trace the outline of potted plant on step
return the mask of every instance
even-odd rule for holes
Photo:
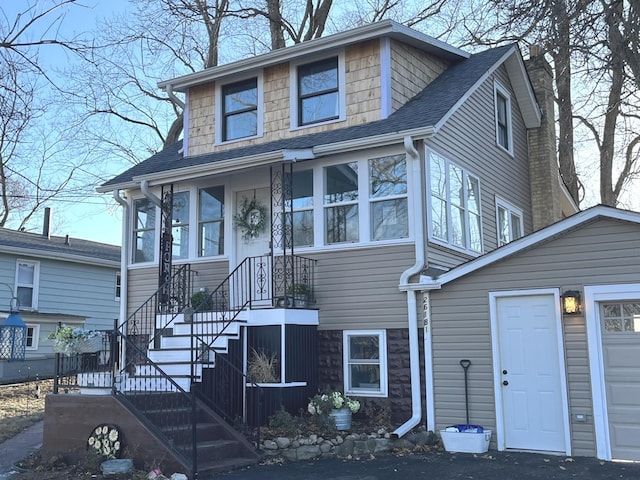
[[[310,286],[306,283],[295,283],[287,289],[287,295],[292,298],[292,306],[305,308],[309,306],[310,300],[311,290]]]

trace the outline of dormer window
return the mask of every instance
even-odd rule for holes
[[[257,78],[252,78],[243,81],[222,86],[222,141],[229,141],[247,137],[257,136],[258,132],[258,93]]]
[[[298,125],[302,126],[336,119],[340,118],[338,58],[334,57],[298,67]]]
[[[494,84],[495,102],[496,143],[508,152],[513,154],[512,139],[511,106],[510,97],[508,91],[498,83]]]

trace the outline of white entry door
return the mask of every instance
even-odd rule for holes
[[[504,448],[543,451],[566,452],[565,436],[564,371],[560,364],[559,345],[559,319],[554,295],[497,297],[498,348],[499,386],[504,433]]]
[[[270,302],[272,297],[271,291],[272,287],[271,277],[270,250],[271,231],[270,214],[270,191],[267,187],[236,192],[236,214],[242,214],[242,206],[246,201],[250,202],[255,198],[257,204],[262,207],[264,214],[264,227],[252,236],[245,235],[246,231],[238,226],[234,226],[234,231],[236,251],[236,264],[238,265],[248,257],[255,258],[251,264],[251,276],[250,280],[252,287],[252,299],[255,303]],[[251,221],[251,212],[244,212],[248,222]],[[253,221],[257,221],[258,212],[254,212]]]

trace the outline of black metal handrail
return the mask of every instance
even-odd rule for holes
[[[257,419],[254,442],[257,449],[260,445],[262,418],[262,406],[264,395],[264,390],[259,384],[249,379],[242,369],[235,365],[223,354],[216,354],[214,350],[210,353],[215,355],[216,368],[225,368],[231,370],[235,375],[239,377],[244,384],[250,384],[257,397],[257,402],[253,402],[254,412],[253,418]],[[212,399],[212,397],[197,389],[192,392],[197,398],[232,425],[235,420],[228,410],[220,405]]]
[[[191,463],[193,472],[197,472],[197,438],[191,434],[191,427],[196,425],[195,396],[190,394],[175,378],[169,375],[146,355],[146,351],[119,331],[117,335],[126,346],[127,351],[133,351],[139,360],[135,367],[137,371],[130,375],[121,374],[115,378],[113,385],[113,393],[140,419],[160,438],[164,439],[164,444],[187,463]],[[190,384],[191,379],[187,377],[186,382]]]

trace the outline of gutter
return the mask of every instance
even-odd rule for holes
[[[146,198],[156,205],[157,207],[162,208],[162,202],[160,198],[149,190],[149,185],[148,180],[142,180],[140,183],[140,187],[142,192]]]
[[[412,415],[407,421],[392,432],[392,436],[399,437],[404,435],[421,422],[422,416],[419,356],[417,301],[417,291],[407,289],[408,326],[409,334],[411,391],[412,405]],[[404,140],[404,147],[412,162],[413,182],[415,190],[409,212],[410,218],[415,218],[415,229],[414,233],[416,257],[415,263],[400,275],[400,286],[407,285],[411,276],[421,272],[425,264],[424,241],[424,221],[422,213],[422,183],[419,153],[414,146],[412,137],[406,136]]]
[[[170,99],[176,104],[183,110],[184,110],[185,106],[185,104],[181,99],[177,97],[173,91],[172,86],[171,84],[167,84],[165,88],[165,91]]]

